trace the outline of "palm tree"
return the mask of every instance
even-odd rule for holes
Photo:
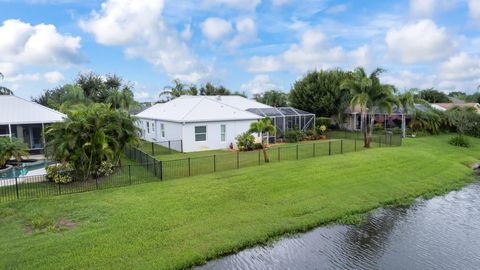
[[[27,156],[29,155],[28,151],[28,147],[27,144],[15,138],[11,138],[13,139],[2,137],[4,138],[0,138],[0,168],[6,167],[5,166],[7,161],[12,157],[14,157],[17,161],[21,161],[23,156]]]
[[[164,87],[164,89],[159,95],[160,99],[164,96],[168,97],[167,98],[167,101],[179,97],[183,95],[197,95],[198,91],[195,85],[187,85],[183,83],[178,79],[174,79],[176,80],[173,80],[174,86],[168,86]]]
[[[402,136],[405,137],[406,135],[406,122],[405,115],[410,113],[412,112],[411,110],[415,109],[415,106],[414,95],[413,91],[406,91],[405,93],[398,95],[398,99],[399,103],[401,106],[403,111],[402,116]]]
[[[13,91],[6,87],[2,86],[0,86],[0,95],[13,95]],[[0,79],[3,80],[4,78],[3,72],[2,74],[0,71]]]
[[[358,105],[360,107],[361,117],[361,129],[364,134],[364,147],[369,148],[372,140],[375,120],[375,114],[385,109],[389,115],[391,114],[393,105],[398,103],[394,95],[394,89],[391,85],[381,84],[379,77],[378,77],[384,70],[380,68],[375,69],[369,76],[362,67],[354,69],[356,70],[352,73],[352,77],[341,83],[341,89],[348,90],[351,92],[352,96],[350,103],[352,110]]]
[[[270,118],[266,117],[256,122],[251,123],[249,131],[251,133],[256,133],[260,136],[261,140],[263,154],[265,163],[269,163],[269,158],[266,149],[268,142],[268,138],[266,143],[264,143],[263,136],[263,134],[275,134],[275,128],[272,123],[272,121]]]

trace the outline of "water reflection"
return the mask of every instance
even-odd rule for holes
[[[197,269],[480,269],[480,185],[475,184],[456,192],[452,192],[442,197],[437,197],[427,201],[419,201],[410,208],[389,208],[376,211],[369,216],[365,224],[358,226],[333,225],[319,228],[296,237],[282,239],[271,246],[262,246],[246,250],[236,254],[213,261]]]

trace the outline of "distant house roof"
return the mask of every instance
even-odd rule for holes
[[[262,118],[258,115],[241,109],[245,106],[261,106],[262,104],[242,97],[230,96],[182,96],[165,103],[157,104],[135,115],[140,118],[169,121],[172,122],[203,122],[218,121],[241,120],[256,120]]]
[[[435,103],[431,104],[431,106],[436,109],[443,111],[445,111],[452,108],[456,106],[461,107],[471,107],[475,108],[480,114],[480,104],[478,103]]]
[[[54,110],[34,102],[29,101],[19,97],[12,95],[0,95],[0,125],[17,124],[26,124],[47,123],[51,123],[63,121],[66,115]]]

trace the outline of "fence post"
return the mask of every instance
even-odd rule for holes
[[[191,176],[191,164],[190,157],[188,157],[188,176]]]
[[[258,165],[262,164],[261,163],[261,156],[260,151],[262,150],[258,150]]]
[[[153,165],[154,175],[156,178],[157,174],[156,163],[156,159],[153,159]]]
[[[152,156],[156,155],[155,154],[154,149],[154,144],[152,141],[151,146]]]
[[[170,151],[171,149],[171,141],[169,140],[168,143],[168,147]]]
[[[163,178],[163,161],[160,160],[159,162],[160,164],[160,179],[162,182]]]
[[[61,184],[60,183],[56,184],[58,185],[58,195],[61,195]]]
[[[99,189],[98,182],[98,176],[99,175],[95,174],[95,181],[96,189],[98,190]]]
[[[235,152],[237,153],[237,169],[238,169],[240,164],[239,163],[239,151]]]
[[[179,152],[183,152],[183,140],[180,140],[180,145],[181,151]]]
[[[278,147],[277,150],[277,156],[279,162],[280,160],[280,151],[281,147]]]
[[[15,184],[16,194],[16,198],[19,199],[19,194],[18,181],[16,176],[15,178]]]
[[[316,155],[316,143],[313,143],[313,157],[317,156]]]
[[[340,140],[341,144],[341,154],[343,154],[343,139]]]
[[[296,148],[296,158],[298,161],[299,156],[298,158],[298,150],[299,146],[297,143]]]
[[[331,151],[331,141],[329,141],[329,154],[330,156],[332,152]]]
[[[128,165],[128,169],[129,179],[129,183],[132,184],[131,173],[131,165]]]
[[[354,152],[358,151],[357,150],[357,145],[356,141],[357,141],[355,137],[354,139]]]
[[[214,153],[213,158],[213,171],[216,172],[216,156]]]

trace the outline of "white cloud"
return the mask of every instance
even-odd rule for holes
[[[232,29],[232,26],[230,22],[218,17],[209,17],[201,24],[201,28],[204,35],[211,41],[218,41],[225,37],[226,36],[231,33]]]
[[[414,16],[421,17],[431,17],[436,13],[440,11],[446,11],[451,9],[462,0],[410,0],[410,11]]]
[[[285,4],[286,4],[292,0],[272,0],[272,4],[275,6],[281,6]]]
[[[256,75],[253,79],[246,83],[242,84],[240,88],[241,90],[242,91],[249,92],[253,94],[257,94],[262,93],[269,90],[275,90],[280,88],[276,83],[272,82],[272,81],[269,76],[264,74],[259,74],[261,75]]]
[[[429,62],[446,58],[451,54],[455,46],[450,36],[446,33],[446,29],[438,27],[432,20],[421,20],[416,23],[406,25],[400,28],[390,29],[387,33],[385,40],[388,46],[389,56],[405,64],[411,64]]]
[[[209,6],[224,6],[237,9],[244,10],[254,10],[261,2],[261,0],[203,0],[204,4],[208,5]]]
[[[254,72],[270,72],[282,70],[304,72],[313,69],[326,69],[338,67],[346,67],[350,68],[361,64],[365,64],[371,61],[367,58],[371,55],[369,46],[363,46],[351,51],[346,51],[342,46],[331,46],[323,32],[319,29],[311,29],[304,32],[299,43],[291,45],[288,50],[278,55],[262,56],[255,56],[250,59],[247,64],[247,70]]]
[[[328,14],[335,14],[345,12],[348,8],[349,7],[345,4],[338,4],[340,5],[335,5],[328,8],[324,11]]]
[[[67,66],[76,64],[84,60],[79,53],[80,45],[80,37],[75,37],[58,33],[55,26],[50,24],[43,24],[33,25],[17,20],[5,20],[0,28],[0,63],[0,68],[5,68],[7,73],[12,72],[20,66],[28,65]]]
[[[64,75],[61,72],[57,71],[50,71],[52,72],[47,72],[43,75],[44,77],[49,83],[54,84],[55,84],[65,79]]]
[[[134,99],[140,101],[145,101],[151,98],[151,94],[145,91],[135,91],[134,94]]]
[[[476,0],[468,0],[469,12],[469,13],[472,18],[480,20],[480,1]]]
[[[463,87],[472,89],[478,85],[480,78],[480,60],[478,56],[473,56],[463,52],[449,58],[447,61],[446,61],[441,64],[438,69],[439,77],[441,80],[440,84],[444,87],[450,87],[458,89]]]
[[[181,33],[181,37],[185,40],[190,40],[192,36],[191,24],[190,26],[190,24],[186,24],[184,27],[184,29]]]
[[[108,0],[101,5],[101,11],[92,11],[89,18],[80,21],[79,24],[83,30],[92,33],[95,37],[97,42],[106,45],[119,45],[124,46],[126,56],[133,58],[141,58],[165,71],[171,78],[176,78],[190,82],[196,82],[201,79],[207,77],[212,69],[202,64],[190,50],[186,43],[181,40],[178,33],[174,30],[169,28],[162,15],[164,5],[163,1]]]
[[[30,81],[39,81],[41,77],[42,76],[38,73],[33,73],[31,74],[27,73],[23,73],[21,74],[17,74],[14,76],[9,76],[5,77],[5,82],[12,83],[16,83]]]
[[[236,36],[227,44],[231,47],[236,47],[243,44],[253,40],[256,39],[257,35],[256,26],[254,20],[251,18],[243,18],[236,21],[235,27],[237,32]]]
[[[424,89],[436,86],[436,75],[429,75],[421,74],[407,70],[401,70],[403,71],[396,72],[390,73],[392,72],[385,73],[381,75],[382,82],[393,85],[400,89],[400,90],[407,89],[415,88]]]

